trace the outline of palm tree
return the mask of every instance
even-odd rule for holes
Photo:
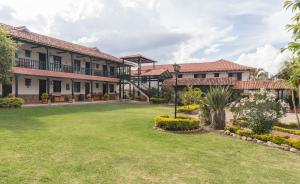
[[[227,105],[229,101],[231,96],[231,92],[228,87],[218,87],[214,88],[210,88],[207,94],[206,93],[206,97],[203,101],[204,105],[205,105],[209,108],[210,114],[211,125],[210,126],[214,129],[224,129],[225,125],[225,111],[224,109]]]
[[[250,72],[250,79],[253,80],[266,80],[268,77],[268,71],[267,73],[264,69],[260,68],[257,68],[259,69],[256,69]]]

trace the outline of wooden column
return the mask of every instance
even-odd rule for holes
[[[122,97],[122,93],[121,95],[122,92],[121,87],[122,87],[121,83],[122,85],[122,79],[120,79],[119,84],[119,99],[123,98]]]
[[[93,81],[91,81],[91,88],[90,86],[91,90],[91,95],[93,95]]]
[[[150,90],[151,86],[151,76],[148,77],[149,82],[148,87]]]
[[[72,87],[71,86],[72,94],[72,98],[74,98],[74,79],[71,79],[71,83]]]
[[[50,92],[50,78],[48,76],[47,81],[47,93],[49,96]]]
[[[74,59],[72,51],[70,54],[71,58],[71,63],[72,69],[72,73],[74,73]]]
[[[15,96],[18,97],[18,75],[15,75]]]
[[[159,94],[157,94],[159,98],[160,94],[160,88],[159,90],[160,82],[158,78],[157,88],[157,92]]]
[[[46,54],[47,66],[47,70],[50,70],[50,55],[51,49],[48,47],[46,47]]]

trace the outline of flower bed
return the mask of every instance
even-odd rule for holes
[[[299,148],[300,150],[300,140],[293,140],[288,137],[280,136],[274,136],[270,134],[256,134],[254,133],[250,130],[240,129],[239,127],[235,126],[227,126],[226,128],[225,126],[225,131],[221,131],[226,135],[229,135],[235,137],[245,140],[255,142],[262,144],[268,145],[268,146],[280,148],[285,150],[297,153],[300,153]]]
[[[155,119],[155,127],[160,128],[165,130],[176,131],[188,131],[192,130],[199,129],[199,120],[196,119],[191,117],[182,116],[178,116],[176,119],[172,117],[168,116],[157,116]]]
[[[178,108],[178,112],[189,114],[198,114],[200,107],[200,105],[194,104],[190,105],[182,106]]]

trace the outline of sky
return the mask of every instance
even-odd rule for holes
[[[25,26],[31,31],[91,47],[96,47],[102,51],[118,57],[140,53],[161,63],[183,63],[213,61],[221,59],[231,60],[249,66],[263,68],[273,75],[277,72],[282,61],[289,59],[292,53],[279,51],[291,40],[291,35],[287,31],[285,25],[289,23],[292,13],[283,9],[283,0],[172,0],[53,0],[49,1],[33,0],[0,0],[0,22],[16,26]]]

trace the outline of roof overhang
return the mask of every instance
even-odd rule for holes
[[[145,64],[148,63],[156,63],[157,61],[151,59],[139,54],[135,55],[133,55],[121,57],[121,59],[122,59],[135,63]]]

